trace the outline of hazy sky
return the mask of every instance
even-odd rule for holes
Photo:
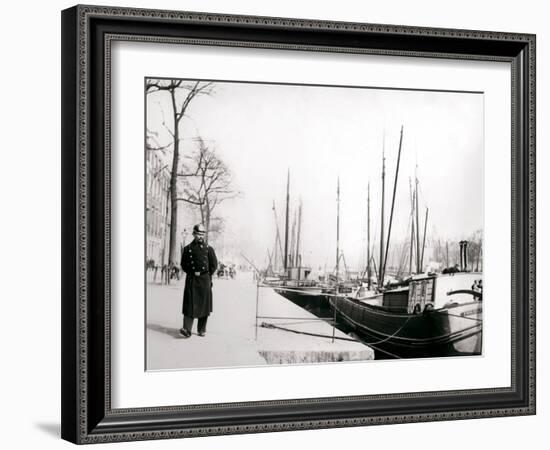
[[[483,94],[374,89],[339,87],[298,86],[216,82],[214,95],[195,98],[181,126],[183,151],[188,154],[196,144],[190,139],[199,135],[212,146],[233,172],[236,189],[242,192],[241,196],[222,205],[216,215],[223,215],[226,225],[225,241],[235,242],[242,252],[259,262],[265,260],[266,250],[274,248],[275,226],[272,204],[275,200],[281,233],[284,229],[284,214],[287,170],[290,169],[291,208],[295,208],[301,198],[303,206],[301,246],[304,263],[316,266],[334,264],[336,239],[336,184],[340,176],[340,245],[349,264],[356,265],[364,258],[367,208],[367,184],[371,184],[371,239],[379,238],[382,149],[384,145],[386,158],[386,225],[389,217],[399,143],[400,128],[403,124],[403,142],[391,241],[403,239],[407,233],[410,211],[409,178],[414,179],[416,164],[419,182],[421,221],[423,222],[425,207],[429,207],[428,236],[458,240],[481,228],[483,223]],[[148,94],[147,127],[159,134],[159,142],[164,145],[171,139],[162,124],[164,116],[171,127],[169,95],[165,93]]]

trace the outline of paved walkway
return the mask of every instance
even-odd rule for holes
[[[191,338],[183,339],[178,332],[183,323],[181,311],[184,280],[176,281],[167,286],[152,282],[152,277],[148,276],[147,293],[147,370],[245,366],[336,361],[365,360],[375,358],[372,349],[360,343],[340,340],[332,341],[332,326],[278,295],[271,288],[260,288],[258,315],[266,317],[258,320],[258,324],[264,322],[303,332],[320,334],[328,337],[317,337],[270,328],[256,327],[256,287],[250,274],[242,273],[234,280],[214,280],[214,311],[209,317],[206,336],[200,338],[196,333],[196,320]],[[336,329],[336,337],[349,337]]]

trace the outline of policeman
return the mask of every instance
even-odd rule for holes
[[[186,274],[186,278],[184,291],[182,312],[184,316],[183,321],[183,327],[179,333],[185,338],[189,338],[191,334],[194,318],[198,319],[197,331],[200,337],[205,336],[207,319],[213,308],[212,295],[212,276],[215,272],[217,268],[217,259],[213,248],[208,245],[205,241],[205,229],[202,224],[198,224],[193,227],[193,232],[194,240],[183,249],[181,260],[181,268]]]

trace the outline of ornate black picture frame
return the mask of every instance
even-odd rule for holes
[[[535,36],[528,34],[408,27],[401,26],[226,15],[89,6],[76,6],[62,12],[62,437],[76,444],[246,433],[535,414]],[[111,405],[111,352],[110,192],[110,44],[117,39],[163,43],[193,42],[209,45],[336,52],[507,62],[511,64],[512,193],[502,193],[512,197],[512,287],[511,386],[502,388],[338,397],[128,409],[113,409]]]

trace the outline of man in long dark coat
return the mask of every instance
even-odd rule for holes
[[[202,224],[194,225],[193,232],[194,239],[189,245],[185,246],[182,253],[181,264],[182,269],[186,274],[182,312],[184,316],[182,329],[180,329],[180,334],[186,338],[190,338],[194,319],[198,319],[197,331],[199,336],[204,336],[206,332],[206,325],[209,314],[213,311],[212,290],[212,276],[215,272],[217,268],[217,259],[213,248],[208,245],[204,240],[205,234],[205,230]]]

